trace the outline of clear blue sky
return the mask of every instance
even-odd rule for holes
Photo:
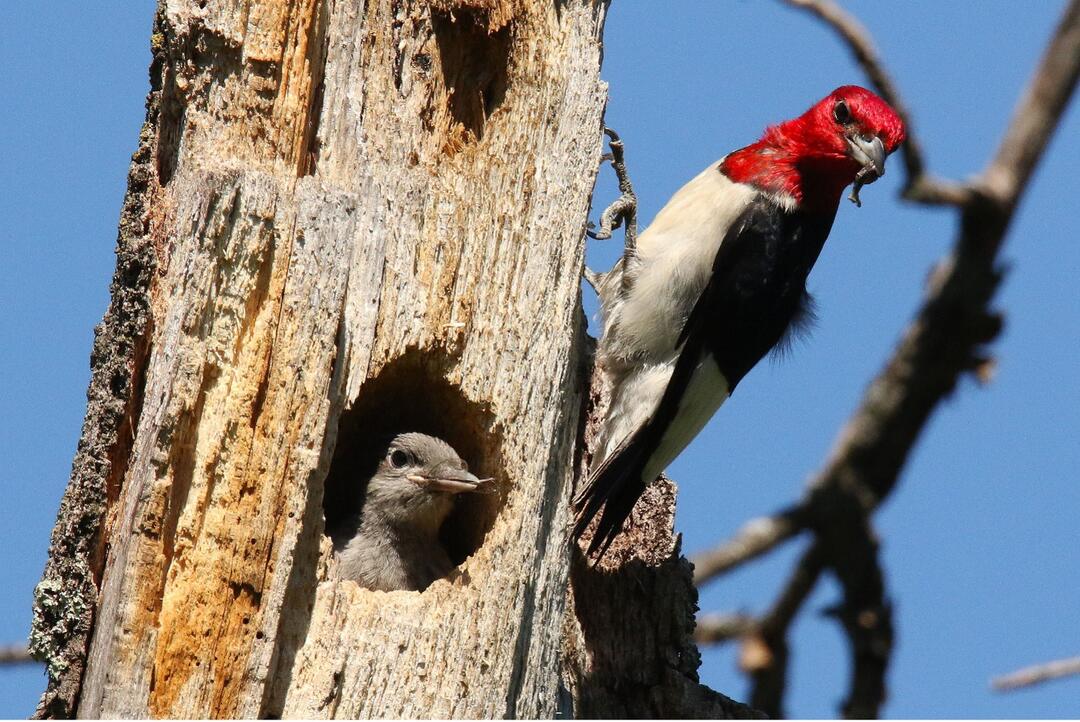
[[[1005,257],[1013,267],[998,303],[1007,313],[1007,329],[995,348],[1000,364],[997,380],[984,390],[967,381],[931,422],[897,490],[878,518],[889,588],[896,605],[897,643],[885,713],[893,717],[1074,717],[1080,713],[1080,679],[1004,696],[988,691],[988,678],[1017,666],[1080,653],[1080,483],[1080,309],[1076,281],[1080,274],[1076,172],[1080,169],[1080,113],[1074,103],[1040,168],[1007,242]],[[0,641],[23,639],[28,632],[32,588],[40,574],[58,501],[67,480],[84,410],[92,330],[106,307],[114,241],[128,163],[142,121],[152,1],[111,0],[93,5],[63,1],[43,12],[33,3],[0,2],[0,379],[0,479],[5,495],[0,524],[5,563],[0,568]],[[898,203],[899,165],[863,194],[863,209],[845,203],[810,283],[820,304],[817,328],[786,361],[762,363],[670,472],[681,483],[679,525],[690,553],[728,536],[748,517],[772,511],[797,496],[918,304],[927,269],[951,244],[954,215]],[[611,85],[607,121],[625,137],[644,224],[682,183],[720,155],[755,139],[765,125],[796,114],[837,85],[865,82],[843,48],[812,19],[771,2],[616,0],[607,24],[604,77]],[[1063,2],[847,2],[870,28],[909,103],[933,171],[961,179],[986,165]],[[837,598],[832,582],[822,585],[795,626],[789,711],[799,716],[833,717],[849,672],[845,642],[837,626],[816,614]],[[702,591],[702,609],[759,611],[770,602],[801,547],[794,545]],[[0,717],[29,715],[44,682],[40,669],[0,669]],[[746,694],[732,648],[705,651],[704,682],[737,698]],[[589,263],[601,269],[615,257],[617,243],[592,245]],[[615,196],[607,169],[595,205]]]

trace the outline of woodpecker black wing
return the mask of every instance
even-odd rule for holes
[[[781,340],[807,301],[805,282],[831,229],[834,213],[787,211],[763,195],[749,205],[725,236],[714,259],[712,275],[685,324],[679,342],[681,348],[660,401],[648,420],[627,438],[600,464],[576,499],[575,537],[582,535],[599,512],[600,518],[589,546],[589,552],[603,554],[619,532],[644,489],[690,441],[750,369]]]

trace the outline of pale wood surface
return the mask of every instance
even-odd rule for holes
[[[598,78],[602,3],[464,2],[200,3],[168,1],[161,27],[166,57],[156,152],[159,177],[150,214],[158,267],[150,290],[152,323],[143,397],[122,487],[107,524],[108,553],[79,716],[552,716],[557,702],[559,644],[569,563],[567,504],[587,367],[579,297],[583,226],[597,166],[605,89]],[[431,422],[487,436],[473,445],[471,464],[500,482],[499,508],[474,510],[473,522],[493,523],[481,547],[456,573],[423,592],[376,593],[321,579],[322,487],[338,443],[360,443],[338,427],[371,379],[387,368],[397,376],[397,393],[383,395]],[[409,374],[446,397],[410,393]],[[439,403],[446,400],[468,418],[446,419]]]

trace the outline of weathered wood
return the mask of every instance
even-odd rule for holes
[[[578,718],[682,718],[753,719],[764,715],[699,683],[700,656],[693,639],[698,596],[692,581],[693,567],[681,554],[681,538],[673,532],[677,491],[675,483],[665,475],[646,488],[621,533],[598,562],[587,563],[583,554],[576,551],[571,570],[571,610],[565,623],[563,653],[564,677]],[[597,369],[592,379],[589,412],[584,429],[584,447],[594,450],[610,396],[601,369]],[[588,532],[580,546],[587,548]]]
[[[567,505],[586,367],[579,296],[583,230],[599,151],[604,89],[598,79],[602,2],[309,2],[163,3],[157,39],[164,52],[154,154],[156,175],[148,216],[157,271],[145,290],[152,316],[142,406],[134,412],[134,441],[105,532],[108,551],[91,649],[78,710],[80,716],[454,716],[553,715],[557,701],[559,644],[568,571]],[[422,593],[378,593],[323,579],[323,483],[347,484],[348,453],[379,420],[436,429],[464,449],[472,466],[500,480],[497,500],[462,510],[452,544],[472,554],[454,574]]]
[[[660,484],[634,514],[640,525],[600,569],[586,568],[568,540],[570,486],[582,464],[592,361],[579,299],[585,223],[599,156],[605,87],[598,79],[605,0],[260,0],[253,2],[162,0],[156,21],[149,110],[126,201],[112,305],[98,339],[86,426],[38,600],[35,633],[51,674],[42,716],[125,717],[547,717],[565,715],[739,716],[749,711],[697,684],[692,629],[696,595],[672,533],[673,486]],[[422,592],[373,592],[333,578],[327,526],[358,503],[356,469],[381,435],[406,430],[431,432],[448,440],[479,474],[496,478],[499,494],[468,499],[452,515],[443,537],[459,568]]]

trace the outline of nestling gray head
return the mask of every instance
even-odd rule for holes
[[[451,570],[452,564],[438,538],[439,529],[452,510],[455,494],[490,491],[490,479],[481,480],[468,471],[467,464],[449,444],[435,437],[413,432],[396,435],[385,450],[372,477],[367,481],[364,501],[359,516],[351,520],[347,527],[332,534],[340,554],[338,575],[372,589],[422,589]]]
[[[364,509],[377,505],[385,514],[401,521],[423,526],[434,524],[436,529],[451,511],[454,494],[477,491],[484,483],[468,470],[467,464],[450,445],[440,439],[420,433],[404,433],[397,436],[391,441],[373,476],[367,485]]]

